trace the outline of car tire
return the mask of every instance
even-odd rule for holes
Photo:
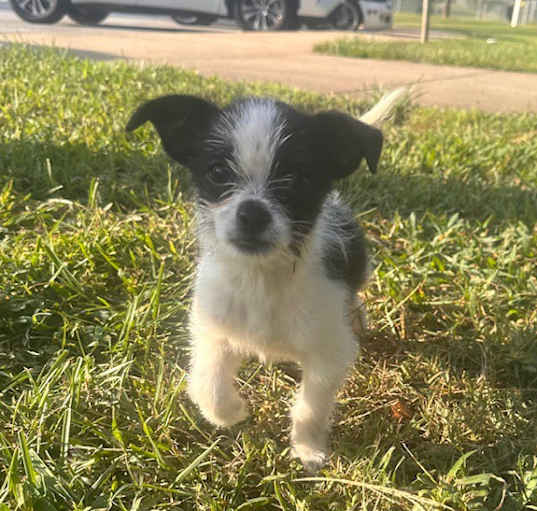
[[[334,10],[330,17],[330,23],[332,28],[337,30],[356,31],[363,22],[363,13],[358,3],[351,0],[346,0]]]
[[[292,28],[296,17],[296,13],[293,9],[289,0],[235,0],[235,18],[237,22],[244,30],[251,31],[258,31],[281,30],[288,28]]]
[[[215,22],[218,18],[217,16],[197,14],[190,14],[186,12],[177,14],[171,16],[173,20],[177,23],[182,25],[201,26],[207,26]]]
[[[110,13],[106,10],[99,7],[90,6],[92,7],[80,6],[82,7],[70,5],[67,11],[67,14],[70,19],[75,22],[82,25],[96,25],[104,21],[109,14]]]
[[[10,0],[10,3],[15,13],[25,21],[32,23],[48,24],[52,24],[61,20],[66,13],[68,5],[68,0],[36,0],[32,1],[22,0]]]

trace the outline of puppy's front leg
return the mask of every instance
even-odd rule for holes
[[[344,352],[337,355],[328,354],[324,357],[317,354],[302,362],[303,370],[302,382],[291,413],[292,423],[291,439],[294,455],[299,458],[307,471],[314,472],[321,468],[325,463],[328,437],[330,416],[334,407],[336,394],[345,377],[348,368],[353,362],[356,351],[355,342],[351,335],[345,336],[348,343]]]
[[[234,379],[241,363],[241,357],[232,350],[226,339],[214,338],[194,332],[192,342],[191,366],[188,381],[188,392],[192,401],[198,405],[204,417],[216,426],[228,427],[245,419],[248,415],[246,405],[239,395],[234,385]]]

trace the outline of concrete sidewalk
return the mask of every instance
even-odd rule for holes
[[[472,68],[463,68],[393,61],[370,60],[318,55],[311,53],[315,43],[350,35],[341,32],[309,31],[270,33],[250,33],[218,29],[186,29],[161,27],[163,21],[156,21],[154,28],[114,25],[92,28],[61,24],[26,33],[0,33],[0,39],[47,45],[88,52],[90,57],[100,55],[104,58],[125,58],[156,63],[164,63],[198,71],[204,75],[215,75],[232,80],[265,81],[278,82],[303,89],[327,93],[345,94],[358,97],[375,88],[390,89],[398,86],[415,84],[419,103],[445,107],[476,108],[492,112],[537,112],[537,74],[494,71]],[[363,37],[406,39],[416,37],[412,31],[372,35],[358,34]]]

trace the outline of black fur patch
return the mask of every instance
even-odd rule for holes
[[[293,241],[293,247],[298,251],[304,237],[310,232],[321,210],[323,202],[332,188],[333,178],[329,170],[316,158],[316,154],[319,149],[318,144],[327,143],[311,139],[308,133],[311,121],[311,116],[298,112],[286,105],[279,105],[286,121],[286,128],[285,132],[286,142],[278,148],[270,178],[269,187],[271,195],[281,206],[286,212],[292,223]]]
[[[332,279],[344,281],[351,291],[355,291],[361,288],[367,280],[368,260],[367,244],[361,229],[354,219],[350,209],[340,204],[331,204],[329,212],[330,222],[333,226],[332,229],[336,235],[334,239],[339,241],[326,244],[324,250],[322,260],[327,276]]]

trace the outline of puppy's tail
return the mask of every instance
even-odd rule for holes
[[[392,115],[395,108],[401,103],[410,97],[409,90],[405,87],[401,87],[384,95],[377,104],[362,116],[359,118],[362,122],[379,127],[384,122]]]

